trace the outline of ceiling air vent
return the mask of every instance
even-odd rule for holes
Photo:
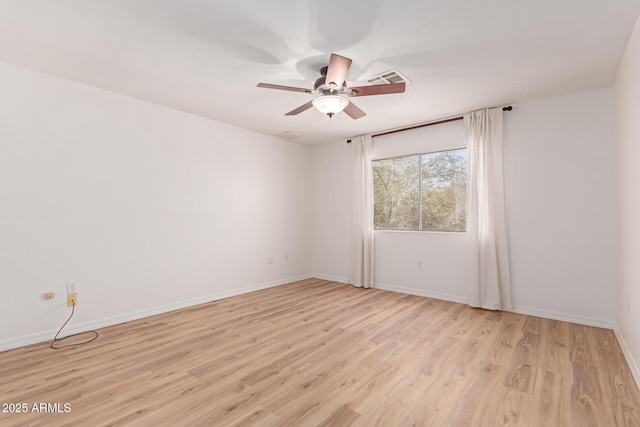
[[[404,82],[410,85],[411,81],[409,79],[397,70],[395,68],[394,70],[388,71],[372,77],[366,80],[371,84],[378,84],[399,83]]]
[[[289,131],[286,131],[279,134],[277,134],[274,136],[290,140],[296,140],[305,138],[305,136],[297,134],[293,132]]]

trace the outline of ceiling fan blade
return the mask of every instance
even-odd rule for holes
[[[351,65],[352,61],[351,59],[332,53],[330,57],[330,61],[328,67],[325,81],[327,85],[334,83],[336,88],[340,89],[344,82],[348,71]]]
[[[398,83],[384,84],[365,86],[353,87],[347,88],[346,92],[352,96],[365,96],[386,94],[401,93],[405,92],[406,83],[402,82],[403,83]],[[356,92],[352,94],[350,94],[351,92]]]
[[[358,107],[352,102],[348,102],[350,103],[345,107],[343,111],[353,119],[355,120],[360,118],[366,116],[366,113]]]
[[[288,86],[279,85],[263,83],[259,83],[258,82],[257,87],[275,89],[279,90],[292,91],[297,92],[312,93],[312,90],[310,89],[301,88]]]
[[[301,106],[285,114],[287,116],[297,115],[298,114],[304,111],[305,111],[313,106],[312,101],[309,101]]]

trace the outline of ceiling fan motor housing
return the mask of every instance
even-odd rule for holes
[[[340,89],[331,87],[326,84],[326,77],[328,66],[325,66],[320,69],[321,78],[320,76],[314,83],[314,92],[321,93],[325,95],[329,95],[342,94],[346,92],[346,81],[344,81]]]

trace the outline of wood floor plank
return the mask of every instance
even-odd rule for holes
[[[0,403],[28,403],[27,413],[0,412],[0,426],[205,426],[401,426],[543,426],[547,427],[586,426],[640,426],[640,394],[613,331],[518,314],[482,310],[455,303],[373,289],[364,289],[319,279],[309,279],[101,329],[99,339],[87,345],[52,351],[46,342],[0,353]],[[38,412],[31,410],[34,403],[71,404],[71,412]]]
[[[532,409],[532,416],[529,424],[545,426],[550,425],[571,425],[570,420],[570,405],[568,396],[563,392],[567,390],[563,383],[568,380],[560,374],[543,369],[536,369],[535,389],[533,390]]]
[[[347,405],[341,405],[334,411],[323,421],[316,425],[316,427],[323,427],[344,426],[353,425],[358,419],[361,415],[354,411]]]

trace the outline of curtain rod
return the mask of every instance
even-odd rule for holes
[[[372,135],[372,138],[409,130],[440,124],[451,122],[464,119],[462,115],[461,116],[455,117],[426,123],[398,129],[386,131],[375,134]],[[510,111],[514,108],[511,106],[506,106],[501,109],[504,111]],[[347,139],[347,143],[351,143],[351,139]]]

